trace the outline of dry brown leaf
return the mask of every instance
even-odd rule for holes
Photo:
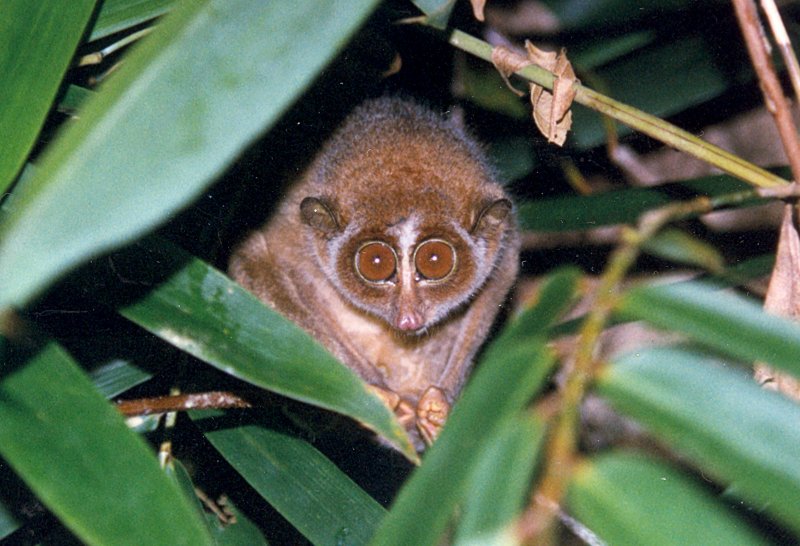
[[[494,47],[492,51],[491,60],[496,69],[500,74],[508,88],[513,92],[519,96],[523,96],[525,93],[515,88],[510,82],[509,77],[514,73],[533,63],[523,55],[512,49],[502,45]]]
[[[770,280],[765,300],[764,307],[767,312],[796,320],[800,319],[800,232],[798,232],[798,205],[788,203],[784,208],[784,214],[781,226],[775,264]],[[790,375],[775,371],[763,364],[755,364],[755,379],[766,388],[778,391],[796,400],[800,400],[800,381]]]
[[[576,93],[574,84],[578,81],[571,64],[567,58],[564,48],[557,53],[540,50],[527,39],[525,44],[529,60],[553,73],[554,77],[554,83],[552,92],[536,84],[531,84],[531,100],[533,107],[533,115],[536,125],[549,142],[562,146],[565,141],[572,122],[571,105]]]
[[[475,18],[479,21],[483,22],[485,20],[484,13],[484,8],[487,0],[470,0]]]

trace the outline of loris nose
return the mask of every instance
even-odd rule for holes
[[[397,316],[395,325],[397,329],[404,331],[412,331],[420,329],[424,324],[424,319],[421,314],[414,310],[410,310],[406,311],[401,311]]]

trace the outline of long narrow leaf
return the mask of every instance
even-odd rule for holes
[[[8,188],[25,161],[50,110],[57,91],[93,10],[96,0],[75,0],[67,2],[31,2],[27,0],[8,0],[3,3],[0,21],[0,71],[3,75],[3,83],[0,87],[0,147],[0,196]]]
[[[143,234],[196,197],[251,142],[277,119],[333,56],[370,11],[376,1],[356,3],[301,0],[290,4],[241,0],[208,0],[182,3],[126,58],[126,62],[54,143],[24,193],[15,200],[15,206],[0,228],[0,307],[24,304],[60,275],[86,259]]]
[[[224,415],[203,413],[198,413],[191,416],[214,446],[248,483],[305,536],[316,545],[365,544],[385,514],[385,510],[322,454],[304,440],[255,424],[240,424]]]
[[[455,544],[459,546],[499,544],[514,544],[509,536],[515,536],[513,522],[520,513],[529,493],[530,482],[544,435],[545,425],[534,417],[525,416],[512,418],[499,429],[497,435],[486,439],[486,445],[474,472],[470,479],[465,501],[457,530]]]
[[[764,312],[756,302],[733,294],[720,291],[716,286],[697,282],[684,282],[680,283],[640,286],[626,294],[621,304],[621,311],[628,318],[643,319],[659,327],[683,333],[695,340],[738,359],[751,362],[763,361],[796,375],[800,375],[800,325]]]
[[[760,537],[742,520],[738,520],[727,507],[681,473],[666,465],[640,456],[621,453],[613,453],[586,462],[575,476],[569,488],[568,503],[571,514],[610,545],[629,546],[672,546],[682,544],[764,545],[769,543]]]
[[[0,347],[3,355],[0,373],[0,454],[50,510],[85,543],[99,545],[183,544],[192,545],[212,544],[197,512],[179,490],[161,471],[153,454],[136,435],[127,429],[123,420],[96,390],[70,357],[56,343],[52,343],[26,360],[6,347]]]
[[[443,531],[457,504],[462,501],[469,479],[480,459],[482,439],[493,435],[500,425],[523,407],[533,394],[539,390],[552,367],[553,359],[540,339],[531,339],[486,359],[481,365],[459,401],[436,443],[427,452],[423,462],[400,492],[390,512],[370,544],[377,545],[406,545],[435,544]]]
[[[800,531],[800,472],[800,407],[777,393],[764,390],[744,374],[724,368],[708,358],[675,349],[659,349],[628,355],[610,366],[602,375],[598,384],[599,393],[608,399],[614,407],[639,421],[659,436],[685,453],[709,474],[729,483],[735,483],[740,494],[757,506],[765,505],[768,510],[794,529]]]
[[[140,24],[168,12],[175,3],[175,0],[104,0],[94,23],[88,41],[93,41]]]
[[[335,411],[354,418],[399,446],[410,459],[417,457],[404,431],[388,408],[368,390],[355,373],[340,363],[301,329],[268,307],[223,274],[198,259],[190,257],[176,246],[163,242],[161,247],[151,244],[150,254],[138,257],[167,269],[180,262],[186,261],[171,277],[134,303],[119,310],[124,316],[177,347],[236,377],[289,397]],[[116,259],[116,271],[124,274],[125,262]]]

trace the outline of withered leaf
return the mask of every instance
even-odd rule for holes
[[[484,13],[484,8],[487,0],[470,0],[472,7],[474,16],[477,20],[482,22],[485,20]]]
[[[533,63],[523,55],[512,49],[502,45],[494,47],[492,51],[491,60],[496,69],[500,74],[508,88],[513,92],[519,96],[523,96],[525,94],[514,87],[508,79],[512,74]]]
[[[764,305],[767,312],[796,320],[800,319],[800,234],[798,230],[798,206],[794,204],[787,204],[784,209],[784,214],[781,226],[775,264],[768,287]],[[755,364],[755,379],[766,388],[776,390],[796,400],[800,400],[800,381],[792,376],[784,373],[775,371],[763,364]]]
[[[565,141],[572,122],[571,106],[576,93],[574,84],[578,81],[571,64],[567,58],[564,48],[557,53],[544,51],[538,48],[528,40],[525,44],[530,61],[552,72],[554,76],[553,90],[550,91],[536,84],[531,84],[531,100],[533,107],[533,115],[536,125],[549,142],[562,146]]]

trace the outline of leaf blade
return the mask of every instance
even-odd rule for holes
[[[363,544],[368,540],[385,514],[385,510],[322,454],[304,440],[254,423],[233,425],[217,413],[212,415],[195,413],[192,418],[212,444],[260,495],[264,498],[304,535],[315,544],[335,544],[346,538],[347,544]]]
[[[336,4],[303,0],[288,7],[273,3],[254,3],[246,0],[186,2],[168,16],[126,59],[125,65],[82,110],[82,116],[65,130],[51,148],[0,229],[0,307],[25,304],[54,279],[87,258],[124,243],[155,226],[199,194],[247,145],[276,120],[328,61],[371,10],[376,1],[359,3],[357,9],[342,9]],[[314,42],[295,38],[313,32]]]
[[[800,433],[794,425],[800,418],[800,407],[776,393],[762,389],[742,373],[723,368],[716,361],[681,350],[664,348],[646,351],[622,357],[602,373],[598,385],[598,393],[608,399],[616,409],[636,419],[655,433],[675,445],[709,473],[726,481],[735,483],[743,496],[757,505],[767,503],[767,509],[796,531],[800,530],[800,516],[794,508],[800,500]]]
[[[0,139],[0,195],[8,189],[31,150],[53,102],[60,84],[94,8],[95,0],[76,0],[57,7],[47,3],[32,3],[25,0],[9,0],[3,5],[4,16],[0,22],[0,70],[4,75],[4,85],[0,87],[0,133],[15,137]]]
[[[611,453],[586,462],[578,471],[569,486],[567,501],[572,513],[585,525],[600,536],[607,544],[667,546],[678,544],[731,544],[744,545],[767,544],[722,504],[673,468],[645,457],[624,453]]]
[[[177,347],[229,374],[266,389],[352,417],[397,445],[406,456],[413,460],[416,454],[404,431],[388,408],[370,392],[356,374],[339,362],[301,329],[268,307],[220,272],[170,243],[153,241],[148,247],[150,254],[131,256],[134,262],[144,261],[159,264],[160,269],[175,271],[170,277],[137,301],[118,310],[123,316]],[[114,258],[115,272],[125,274],[126,262],[121,258]]]
[[[95,389],[70,357],[56,343],[51,343],[24,363],[5,346],[3,377],[0,383],[0,453],[46,505],[87,544],[140,544],[157,542],[175,544],[212,544],[196,511],[161,471],[153,454],[136,435],[128,430],[122,419]]]

